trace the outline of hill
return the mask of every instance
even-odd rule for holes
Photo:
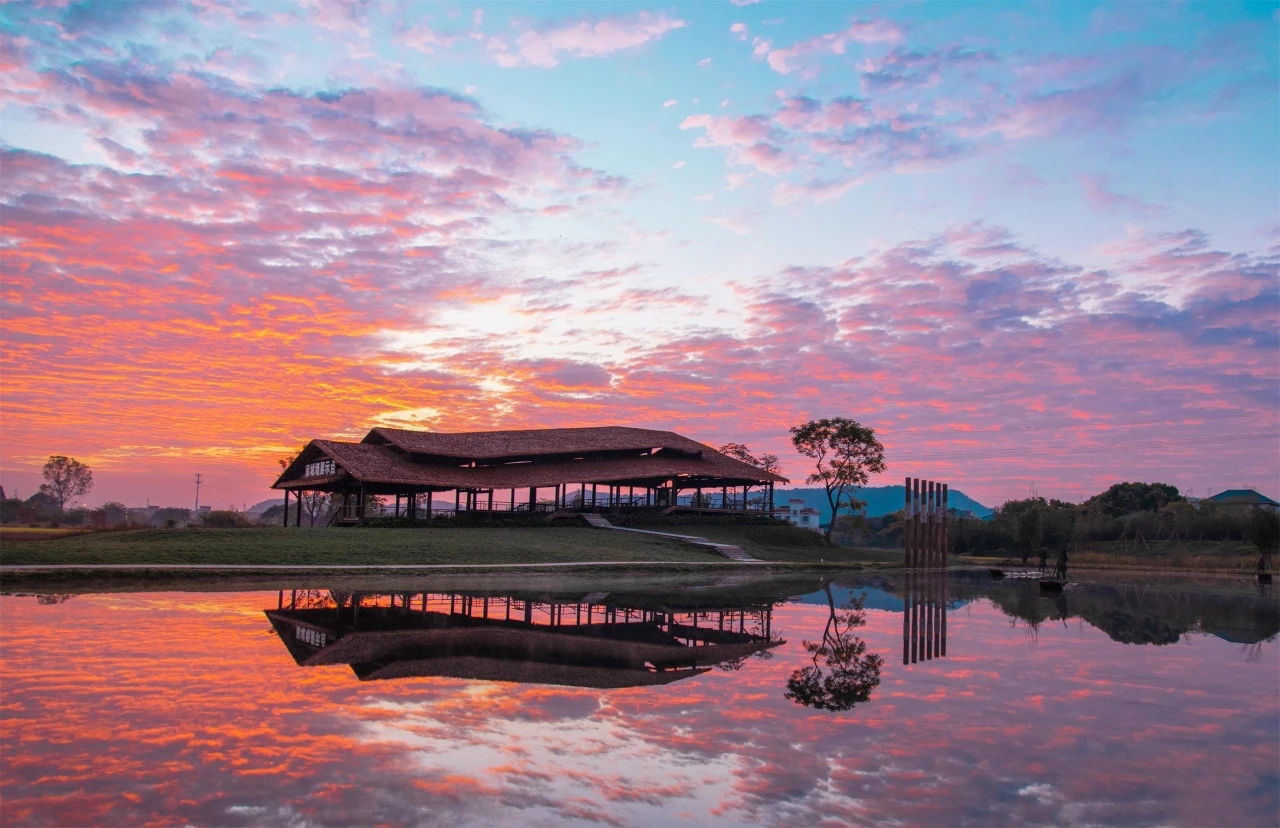
[[[874,487],[858,490],[857,497],[867,502],[867,516],[876,518],[902,509],[905,494],[904,486],[894,486]],[[784,506],[790,498],[799,498],[805,501],[806,505],[818,509],[821,513],[820,522],[825,525],[830,522],[831,512],[825,491],[819,488],[800,488],[796,489],[777,490],[775,494],[775,505]],[[955,488],[949,490],[948,505],[952,508],[971,511],[980,517],[985,517],[993,513],[993,509],[979,503]]]
[[[284,499],[281,497],[261,501],[251,506],[245,512],[251,514],[259,514],[263,513],[273,506],[284,506]]]

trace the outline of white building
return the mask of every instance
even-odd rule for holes
[[[821,533],[820,514],[819,510],[805,505],[805,501],[799,498],[790,498],[786,507],[780,508],[775,511],[776,516],[785,519],[793,525]]]

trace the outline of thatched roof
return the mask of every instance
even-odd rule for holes
[[[651,485],[676,478],[691,478],[690,487],[704,481],[711,485],[754,485],[786,479],[725,455],[705,445],[673,433],[634,428],[606,427],[592,428],[452,433],[420,432],[381,428],[372,430],[361,443],[314,439],[275,482],[274,488],[338,488],[346,482],[402,486],[422,490],[539,488],[565,484]],[[322,478],[304,478],[306,464],[322,457],[334,460],[342,473]]]

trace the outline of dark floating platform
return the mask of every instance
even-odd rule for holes
[[[1062,592],[1066,584],[1064,582],[1055,580],[1040,580],[1039,585],[1041,590],[1047,592]]]

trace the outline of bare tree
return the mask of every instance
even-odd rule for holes
[[[826,533],[829,541],[841,509],[846,509],[856,517],[866,505],[854,496],[854,490],[867,484],[870,474],[884,472],[887,467],[884,460],[884,448],[875,437],[873,429],[846,418],[824,418],[791,428],[792,443],[799,453],[814,460],[816,469],[805,481],[810,484],[821,483],[824,487],[833,513]]]
[[[40,492],[49,496],[58,502],[59,511],[64,510],[67,502],[82,496],[93,488],[93,476],[89,466],[73,458],[57,455],[49,457],[42,469],[42,475],[46,482],[39,487]]]

